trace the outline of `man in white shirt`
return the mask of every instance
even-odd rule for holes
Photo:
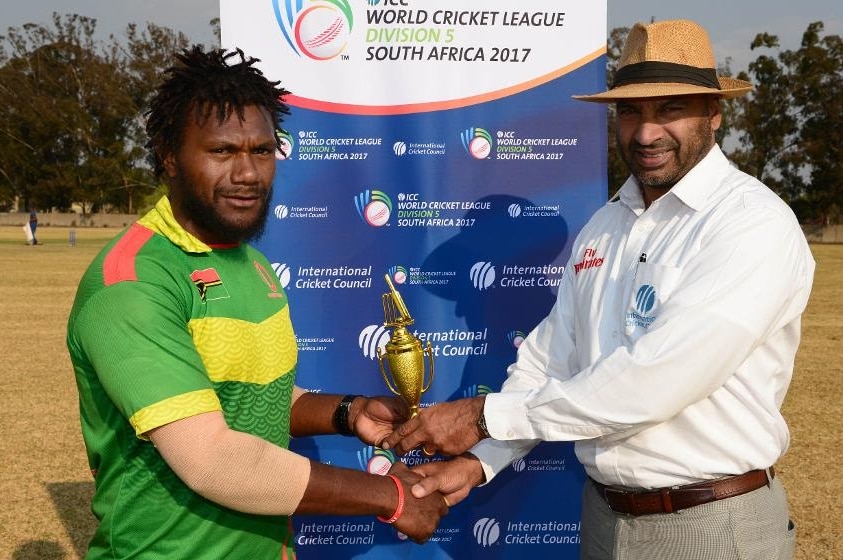
[[[589,478],[583,493],[581,558],[643,560],[792,559],[794,534],[784,491],[772,467],[788,446],[789,432],[779,410],[791,379],[800,333],[800,319],[809,297],[815,263],[793,212],[763,184],[732,166],[714,141],[722,116],[718,99],[743,95],[753,88],[748,82],[717,76],[707,32],[691,21],[681,20],[635,25],[629,35],[612,89],[576,99],[617,104],[617,143],[631,175],[615,197],[592,217],[576,239],[554,308],[522,344],[500,392],[428,407],[381,443],[402,454],[416,447],[457,457],[447,463],[428,463],[417,470],[427,476],[411,490],[417,497],[440,489],[452,505],[465,498],[472,487],[485,483],[541,441],[575,441],[575,451]]]

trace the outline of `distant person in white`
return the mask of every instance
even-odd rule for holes
[[[411,489],[416,497],[440,489],[454,505],[541,441],[572,441],[589,478],[584,488],[580,553],[582,559],[669,560],[791,559],[794,533],[783,488],[772,467],[788,447],[789,433],[780,409],[791,379],[800,333],[800,319],[809,297],[815,264],[803,234],[789,206],[759,181],[732,166],[714,141],[722,116],[719,100],[743,95],[753,88],[748,82],[716,76],[714,57],[706,31],[689,20],[634,25],[628,37],[613,85],[607,92],[575,97],[585,101],[617,104],[617,144],[632,175],[612,200],[594,215],[575,241],[554,308],[521,345],[501,392],[429,406],[381,443],[401,454],[418,446],[456,457],[450,461],[425,464],[416,470],[427,476]]]

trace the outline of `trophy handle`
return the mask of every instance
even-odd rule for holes
[[[380,370],[382,374],[384,380],[387,386],[392,393],[398,396],[402,396],[399,392],[393,385],[389,378],[384,366],[384,362],[386,357],[386,353],[381,347],[377,347],[377,354]]]
[[[432,349],[430,342],[431,341],[427,341],[427,346],[423,349],[423,354],[427,356],[428,360],[428,369],[429,373],[427,383],[422,389],[422,393],[426,392],[430,387],[432,383],[434,375],[434,365]]]

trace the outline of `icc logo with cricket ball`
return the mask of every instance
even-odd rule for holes
[[[351,6],[347,0],[313,0],[309,2],[297,1],[273,0],[273,7],[278,24],[289,46],[299,55],[303,55],[315,60],[323,61],[335,58],[343,52],[350,36],[354,20]]]
[[[289,159],[292,154],[295,144],[292,135],[286,131],[281,131],[278,133],[279,143],[279,148],[275,151],[275,156],[277,160],[281,161]]]
[[[386,475],[396,461],[395,455],[390,451],[371,446],[369,446],[357,452],[358,462],[362,470],[371,474]]]
[[[391,215],[393,204],[391,200],[384,192],[376,190],[367,190],[356,195],[354,199],[356,208],[359,215],[367,224],[373,227],[380,227],[386,225]]]
[[[392,280],[394,284],[404,285],[408,277],[407,270],[404,266],[396,265],[388,268],[388,273]]]
[[[471,127],[461,132],[460,137],[463,146],[467,153],[476,159],[482,160],[490,157],[492,149],[492,138],[489,132],[483,128]]]

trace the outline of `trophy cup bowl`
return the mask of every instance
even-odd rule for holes
[[[385,318],[384,325],[393,329],[390,339],[383,348],[379,347],[377,351],[380,369],[387,386],[391,392],[401,397],[409,408],[411,417],[417,415],[422,394],[429,389],[433,379],[434,367],[432,350],[429,340],[424,348],[420,340],[409,332],[406,327],[414,322],[407,309],[400,295],[395,289],[388,275],[384,276],[391,291],[382,297]],[[425,375],[425,355],[428,363],[427,375]]]

